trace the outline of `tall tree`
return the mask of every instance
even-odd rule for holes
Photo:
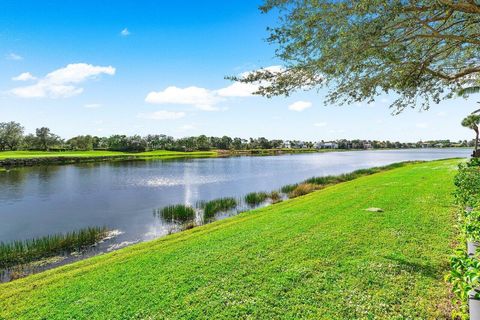
[[[474,156],[477,157],[478,155],[478,149],[479,131],[480,119],[480,115],[472,114],[462,120],[462,126],[472,129],[475,133],[476,135],[475,139],[474,152]]]
[[[17,149],[20,145],[23,139],[24,128],[17,122],[12,121],[10,122],[6,122],[0,123],[0,150],[8,149],[13,150]]]
[[[48,150],[53,146],[61,141],[60,137],[55,134],[51,133],[50,129],[46,127],[36,128],[36,135],[37,143],[40,149],[44,150]]]
[[[451,97],[462,87],[471,86],[480,71],[480,5],[478,1],[466,0],[427,0],[421,1],[405,0],[266,0],[260,10],[264,12],[277,11],[280,16],[279,24],[270,29],[271,34],[267,41],[277,46],[276,55],[286,64],[282,70],[261,69],[242,78],[232,78],[240,81],[259,84],[258,93],[266,96],[287,95],[298,89],[305,89],[327,85],[330,89],[326,102],[343,104],[364,101],[373,101],[380,93],[396,93],[398,97],[390,106],[396,114],[408,107],[415,107],[419,104],[420,108],[428,109],[432,102],[439,103],[442,99]]]

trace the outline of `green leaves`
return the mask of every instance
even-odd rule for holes
[[[373,100],[381,93],[396,93],[399,97],[391,106],[397,114],[407,107],[415,107],[419,104],[424,109],[428,109],[431,103],[437,103],[443,99],[450,98],[464,86],[470,86],[472,77],[480,72],[478,64],[480,25],[477,20],[480,6],[470,3],[459,5],[452,1],[428,1],[420,3],[405,1],[359,0],[266,0],[261,11],[278,13],[280,17],[278,25],[270,29],[269,42],[277,47],[276,56],[285,62],[285,72],[274,74],[262,70],[239,81],[263,83],[257,93],[265,96],[288,95],[293,91],[326,85],[331,89],[326,103],[348,103]]]
[[[478,207],[480,198],[480,168],[478,165],[478,160],[474,158],[468,163],[459,165],[459,169],[457,174],[454,179],[454,183],[456,187],[455,195],[456,201],[460,206],[461,210],[458,216],[461,234],[461,239],[472,242],[476,242],[480,241],[480,211]],[[474,292],[474,297],[480,299],[480,293],[476,290],[480,288],[480,262],[478,254],[474,256],[470,256],[466,250],[464,245],[462,249],[458,249],[452,257],[450,263],[451,269],[446,278],[452,285],[452,289],[455,294],[462,304],[461,309],[465,314],[468,310],[467,308],[468,302],[469,294]]]

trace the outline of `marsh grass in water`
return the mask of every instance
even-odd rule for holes
[[[309,183],[301,183],[303,184],[299,184],[295,189],[291,191],[288,195],[289,198],[293,198],[308,194],[320,188],[320,186],[315,184]]]
[[[293,191],[298,185],[298,183],[294,184],[292,184],[286,185],[282,187],[281,187],[280,191],[285,194],[287,194]]]
[[[283,200],[281,194],[277,191],[272,191],[269,195],[270,200],[271,198],[272,203],[277,203],[282,201]]]
[[[0,268],[6,268],[39,260],[60,254],[81,250],[96,243],[101,240],[107,235],[108,231],[106,227],[91,227],[63,234],[58,234],[32,239],[21,241],[16,241],[8,243],[0,242]]]
[[[248,193],[244,198],[245,202],[250,205],[252,206],[257,205],[263,202],[268,199],[268,194],[265,192],[250,192],[252,193]]]
[[[204,210],[204,218],[206,219],[210,219],[214,217],[216,213],[230,210],[235,208],[238,204],[236,199],[231,197],[225,197],[227,198],[222,198],[200,203],[198,206]]]
[[[164,220],[173,222],[180,223],[186,222],[195,218],[195,209],[191,207],[181,204],[173,205],[165,207],[161,209],[155,210],[155,214],[161,216]]]

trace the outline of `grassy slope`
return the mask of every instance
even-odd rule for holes
[[[67,151],[63,152],[33,151],[6,151],[0,152],[0,160],[9,158],[13,159],[18,158],[34,158],[57,157],[94,157],[117,156],[127,156],[150,157],[161,157],[180,156],[211,155],[209,156],[216,155],[216,152],[207,151],[203,152],[181,152],[161,150],[153,151],[137,153],[120,152],[110,151]]]
[[[59,319],[190,318],[346,318],[439,318],[448,313],[448,291],[442,279],[447,267],[453,233],[451,198],[452,180],[458,159],[413,165],[343,183],[305,196],[157,240],[132,246],[125,249],[15,281],[0,286],[0,317],[11,319],[33,319],[40,318]],[[383,213],[366,212],[362,209],[373,206],[385,209]]]

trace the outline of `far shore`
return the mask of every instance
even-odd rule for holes
[[[162,160],[184,158],[201,158],[218,157],[241,156],[263,156],[288,154],[311,153],[337,152],[379,150],[408,150],[406,149],[308,149],[291,149],[283,148],[281,149],[260,149],[238,150],[222,150],[200,151],[185,152],[177,151],[159,150],[135,153],[131,152],[109,151],[103,150],[81,151],[0,151],[0,169],[4,168],[43,165],[81,163],[92,162],[119,161],[140,160],[152,160],[157,159]],[[413,150],[419,148],[409,148]]]

